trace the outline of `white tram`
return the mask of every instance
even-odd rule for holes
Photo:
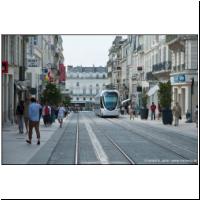
[[[97,95],[96,96],[94,102],[94,112],[98,115],[102,117],[107,116],[113,116],[118,117],[120,113],[120,103],[119,92],[116,90],[103,90]]]

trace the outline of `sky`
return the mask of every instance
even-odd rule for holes
[[[89,66],[94,66],[92,65],[99,66],[106,66],[106,64],[108,60],[108,56],[109,50],[115,38],[115,35],[64,35],[62,36],[63,42],[63,47],[64,51],[63,52],[65,60],[65,66],[69,65],[78,66],[76,65]]]

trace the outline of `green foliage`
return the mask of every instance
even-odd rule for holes
[[[64,97],[66,98],[63,100],[63,104],[66,106],[69,106],[71,104],[71,100],[72,98],[68,95]]]
[[[172,87],[170,81],[169,81],[165,83],[159,82],[158,98],[160,103],[161,108],[171,108],[172,96]]]
[[[44,105],[47,101],[48,104],[53,105],[59,105],[59,103],[61,103],[62,98],[60,90],[56,87],[56,85],[51,83],[47,83],[46,88],[43,92],[41,97],[41,101]]]
[[[145,89],[143,89],[141,97],[141,103],[143,108],[146,108],[148,99],[148,97],[147,93]]]

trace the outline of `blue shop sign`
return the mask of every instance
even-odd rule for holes
[[[174,82],[177,82],[175,83],[180,82],[185,82],[185,74],[180,74],[182,75],[178,75],[174,76]]]

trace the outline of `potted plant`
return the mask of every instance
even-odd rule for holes
[[[172,99],[172,87],[170,81],[169,81],[165,83],[159,82],[158,98],[160,103],[162,115],[162,118],[163,124],[172,124],[173,118],[171,107]]]
[[[141,102],[142,108],[141,106],[140,113],[141,119],[148,119],[148,111],[147,104],[148,96],[145,89],[144,91],[143,89],[141,97]]]

